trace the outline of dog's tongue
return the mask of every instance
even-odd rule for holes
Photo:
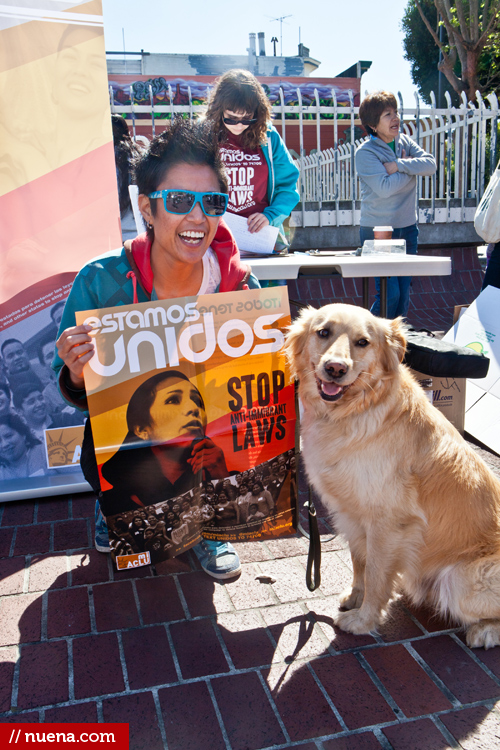
[[[323,381],[321,382],[322,390],[326,395],[333,396],[337,395],[342,389],[341,387],[333,383]]]

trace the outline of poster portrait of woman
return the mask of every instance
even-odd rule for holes
[[[207,419],[204,400],[199,390],[181,371],[167,370],[150,377],[139,386],[131,397],[126,414],[128,432],[120,448],[101,468],[102,476],[112,488],[103,492],[103,508],[108,516],[144,505],[150,505],[181,495],[199,485],[202,481],[227,477],[228,471],[223,451],[206,435]]]

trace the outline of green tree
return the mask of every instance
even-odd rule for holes
[[[449,92],[454,105],[459,105],[459,97],[445,77],[438,71],[438,64],[440,53],[428,31],[422,19],[414,0],[410,0],[405,10],[401,23],[401,28],[404,33],[403,45],[405,52],[404,57],[410,62],[412,79],[418,90],[420,96],[426,103],[431,104],[430,92],[434,92],[438,106],[443,106],[444,101],[438,102],[438,93],[441,87],[441,94],[443,98],[445,90]],[[439,28],[438,15],[433,0],[421,0],[427,17],[434,29],[439,35]],[[441,37],[447,42],[446,30],[442,26]]]
[[[415,73],[421,81],[425,80],[425,72],[428,64],[430,70],[430,51],[421,34],[423,30],[422,25],[417,23],[414,8],[418,11],[423,26],[441,52],[441,61],[436,64],[458,96],[464,91],[468,100],[473,102],[476,98],[476,91],[489,94],[500,82],[500,0],[410,0],[402,24],[407,36],[405,47],[407,59],[416,64]],[[417,37],[415,44],[407,38],[414,33]],[[418,37],[422,46],[418,47]],[[440,34],[440,25],[444,28]],[[422,83],[423,93],[426,87]]]

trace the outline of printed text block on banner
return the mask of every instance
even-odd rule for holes
[[[179,554],[199,542],[201,531],[205,538],[236,541],[277,537],[294,532],[296,499],[294,386],[290,379],[283,350],[285,328],[291,321],[286,287],[280,287],[157,301],[77,313],[77,324],[92,324],[96,351],[84,372],[91,421],[103,495],[102,506],[107,519],[112,549],[122,568],[157,562]]]

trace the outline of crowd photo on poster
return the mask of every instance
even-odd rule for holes
[[[201,534],[209,539],[211,532],[224,539],[224,529],[229,540],[247,539],[252,533],[260,531],[264,522],[268,522],[271,529],[288,506],[290,493],[294,502],[296,498],[296,461],[294,450],[290,450],[252,469],[237,473],[216,482],[210,481],[201,482],[192,489],[177,497],[155,504],[107,517],[111,546],[115,556],[125,556],[149,551],[152,563],[178,555],[199,541]]]
[[[58,390],[55,373],[51,368],[58,329],[65,302],[60,301],[1,331],[0,336],[0,481],[55,474],[65,472],[69,468],[78,466],[82,427],[85,417],[81,412],[65,403]]]

